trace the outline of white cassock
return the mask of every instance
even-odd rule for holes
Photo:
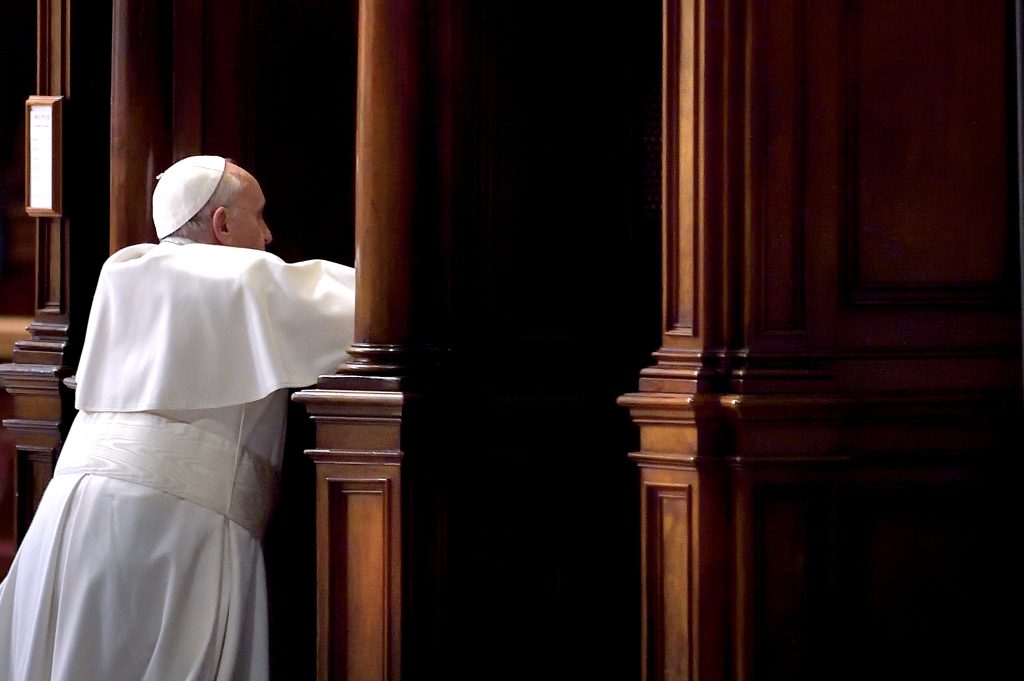
[[[110,681],[260,680],[268,677],[267,607],[261,538],[280,469],[288,388],[310,385],[344,360],[353,335],[354,269],[322,260],[289,264],[261,251],[196,244],[165,244],[132,246],[112,255],[101,272],[77,375],[76,416],[38,510],[0,591],[0,678],[4,681],[69,680]]]

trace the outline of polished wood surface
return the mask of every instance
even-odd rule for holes
[[[428,79],[446,75],[432,72],[442,66],[436,43],[444,37],[444,10],[416,0],[373,0],[359,4],[355,126],[355,212],[357,291],[355,338],[347,371],[391,376],[406,374],[412,364],[430,360],[410,356],[444,350],[435,330],[445,317],[443,236],[440,209],[441,144],[444,140],[443,112],[450,105]]]
[[[274,678],[721,679],[972,678],[994,676],[1011,639],[988,606],[1004,602],[1019,566],[1004,556],[1020,439],[1020,318],[1017,306],[1012,75],[1012,45],[1005,3],[667,1],[604,7],[469,2],[469,1],[155,3],[159,39],[204,49],[157,51],[163,83],[140,85],[170,127],[170,153],[223,153],[249,165],[263,184],[277,251],[289,260],[324,256],[351,263],[357,237],[360,307],[354,360],[296,397],[317,428],[289,444],[281,509],[267,543]],[[40,221],[39,312],[4,381],[15,392],[19,474],[30,501],[47,479],[69,403],[60,378],[72,369],[93,269],[109,248],[87,249],[107,211],[85,207],[107,191],[83,171],[66,184],[69,214],[63,221]],[[68,105],[70,158],[89,159],[111,123],[100,111],[103,47],[70,54],[78,81]],[[79,47],[110,42],[109,11],[74,36]],[[48,29],[40,34],[43,55],[64,40]],[[42,62],[47,76],[65,77],[61,60]],[[61,10],[79,27],[85,3]]]
[[[627,16],[611,7],[587,12],[590,31],[577,30],[580,14],[569,7],[546,8],[543,22],[530,7],[469,2],[432,3],[364,3],[361,10],[392,18],[374,49],[360,48],[358,126],[356,215],[359,312],[354,360],[320,381],[318,397],[300,393],[318,424],[317,468],[327,470],[329,459],[366,451],[364,469],[386,462],[364,444],[385,423],[372,418],[329,426],[318,414],[335,391],[370,411],[374,392],[400,392],[401,552],[390,557],[402,568],[402,608],[374,621],[401,622],[401,667],[380,666],[392,649],[356,645],[337,618],[354,616],[342,598],[328,600],[332,663],[356,650],[364,669],[411,678],[629,678],[636,671],[639,570],[636,560],[634,474],[625,458],[630,427],[613,398],[632,383],[657,334],[657,240],[656,199],[657,134],[658,22],[654,6]],[[358,563],[383,572],[345,577],[354,585],[365,579],[374,595],[392,568],[378,561],[380,516],[360,531],[320,545],[322,554],[338,544],[371,551]],[[338,494],[318,525],[354,532]],[[360,472],[359,467],[333,468],[339,490]],[[335,567],[319,577],[320,589],[342,589]],[[416,67],[402,67],[410,50],[420,55]],[[609,34],[621,37],[610,51],[603,42]],[[360,178],[365,167],[381,171]]]
[[[171,4],[144,0],[116,0],[112,14],[110,134],[110,252],[115,251],[132,244],[157,241],[152,219],[151,197],[157,181],[156,176],[171,164],[171,113],[166,105],[172,94],[163,54],[170,39]]]
[[[425,108],[421,65],[424,3],[416,1],[373,0],[360,4],[358,36],[359,42],[356,91],[356,156],[359,167],[356,178],[357,277],[357,286],[361,293],[357,302],[355,342],[359,344],[385,344],[406,345],[410,342],[409,310],[412,294],[412,272],[392,264],[409,263],[416,219],[430,219],[429,215],[418,215],[416,186],[421,149],[419,119]],[[384,309],[393,310],[396,314],[379,314]]]
[[[271,202],[267,213],[275,232],[274,250],[290,261],[320,256],[347,263],[352,260],[351,210],[353,75],[339,74],[334,85],[350,96],[322,98],[313,118],[322,122],[314,155],[295,154],[297,135],[306,133],[310,114],[296,90],[312,91],[317,74],[303,65],[331,57],[343,65],[354,63],[355,39],[336,41],[336,35],[355,32],[351,8],[341,3],[321,3],[298,10],[267,2],[207,3],[119,0],[105,3],[39,2],[39,35],[24,23],[17,29],[38,38],[38,89],[39,94],[63,94],[66,101],[66,132],[65,213],[62,219],[38,220],[34,291],[25,296],[28,310],[36,309],[29,337],[18,342],[13,362],[1,368],[3,385],[15,402],[6,420],[19,445],[13,472],[18,492],[18,538],[24,531],[49,477],[74,411],[69,375],[74,372],[98,269],[112,248],[154,239],[148,206],[155,177],[173,158],[196,153],[223,153],[255,172]],[[269,605],[272,617],[271,662],[276,678],[311,678],[315,667],[315,521],[313,465],[300,452],[312,444],[312,431],[290,426],[282,501],[267,533]],[[309,229],[300,229],[291,217],[293,207],[322,201],[330,195],[332,209]]]
[[[306,405],[318,427],[318,448],[309,452],[316,463],[317,489],[317,679],[398,679],[402,669],[402,621],[403,583],[401,437],[404,398],[401,392],[387,391],[304,390],[295,398]]]
[[[642,679],[959,678],[992,674],[1007,659],[991,652],[1005,637],[993,627],[958,627],[949,623],[987,622],[1009,575],[989,548],[1010,528],[1007,483],[1018,469],[1009,456],[1021,443],[1021,341],[1016,160],[1013,16],[1007,3],[856,2],[691,3],[667,0],[664,6],[663,84],[663,334],[654,364],[641,372],[639,391],[619,398],[639,427],[644,580]],[[728,651],[726,658],[700,656],[705,650]]]
[[[16,536],[19,540],[26,530],[51,473],[73,413],[71,396],[61,381],[71,373],[83,340],[88,304],[98,271],[107,249],[108,179],[110,80],[110,15],[102,6],[87,8],[65,0],[38,0],[36,16],[36,95],[63,96],[63,216],[36,219],[36,271],[33,298],[34,315],[26,330],[30,336],[15,342],[12,363],[0,365],[0,381],[13,398],[13,413],[4,425],[15,439]],[[71,32],[78,36],[72,47]]]
[[[363,395],[397,390],[406,401],[401,417],[401,555],[403,600],[387,621],[401,617],[401,666],[386,669],[407,678],[559,678],[576,675],[621,677],[635,667],[638,570],[632,559],[633,477],[624,455],[629,423],[614,409],[614,395],[628,386],[657,329],[657,222],[646,198],[648,161],[656,167],[656,153],[642,146],[658,119],[647,116],[657,101],[656,11],[623,19],[610,8],[593,14],[594,26],[627,28],[623,43],[610,53],[598,48],[600,30],[568,40],[579,14],[565,8],[549,11],[543,24],[525,7],[495,7],[488,3],[367,3],[361,11],[399,12],[383,54],[360,47],[360,78],[385,70],[380,84],[401,83],[382,93],[360,81],[358,169],[384,164],[380,174],[358,179],[356,201],[360,313],[353,361],[319,383],[323,394],[307,403],[314,417],[332,391]],[[318,418],[318,461],[326,451],[341,458],[383,424],[370,419],[329,427]],[[334,651],[358,650],[376,679],[386,652],[335,639]],[[375,546],[373,537],[347,536],[326,545]],[[348,528],[341,505],[319,525]],[[420,51],[416,68],[399,71],[406,50]],[[337,616],[350,616],[343,599],[324,603]],[[418,91],[418,101],[406,102],[404,87]],[[337,577],[320,575],[321,593]],[[389,570],[369,555],[362,564]],[[649,294],[631,303],[630,294],[640,289]],[[360,472],[352,465],[337,484]],[[399,100],[413,113],[390,109]],[[607,650],[602,660],[586,651]],[[404,172],[404,184],[388,177]]]
[[[414,0],[375,0],[359,4],[355,123],[355,236],[357,292],[354,341],[350,360],[339,368],[339,376],[321,378],[317,389],[299,392],[294,398],[306,405],[317,426],[317,448],[311,451],[317,470],[317,623],[317,679],[398,679],[417,668],[418,650],[426,648],[427,638],[403,640],[402,633],[411,614],[404,593],[418,593],[429,571],[417,566],[437,560],[436,548],[412,559],[413,525],[424,522],[408,518],[409,501],[421,495],[422,479],[408,474],[405,456],[422,456],[416,450],[426,431],[410,419],[404,408],[412,382],[425,389],[420,377],[439,351],[429,314],[444,313],[432,293],[440,289],[442,273],[426,254],[441,252],[436,177],[436,133],[422,124],[432,118],[435,102],[423,79],[434,58],[430,48],[438,27],[429,21],[428,4]]]

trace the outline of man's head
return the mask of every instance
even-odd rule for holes
[[[264,198],[261,188],[253,176],[239,166],[218,156],[194,156],[180,160],[161,174],[153,195],[153,216],[158,238],[163,239],[171,236],[187,238],[200,243],[217,244],[263,250],[273,237],[263,218]]]

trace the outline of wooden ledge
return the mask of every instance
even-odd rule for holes
[[[372,391],[345,391],[314,389],[308,389],[296,393],[291,397],[294,401],[304,404],[310,404],[319,403],[335,405],[350,405],[392,407],[400,407],[404,401],[404,393],[396,392]]]

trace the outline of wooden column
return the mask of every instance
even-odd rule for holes
[[[253,157],[252,122],[254,105],[252,100],[251,1],[174,3],[167,0],[114,0],[111,49],[110,180],[111,217],[110,224],[110,252],[137,243],[157,241],[151,215],[151,199],[157,175],[179,158],[196,154],[219,154],[250,168]]]
[[[114,0],[111,51],[110,180],[110,252],[132,244],[157,241],[151,216],[151,199],[157,175],[171,163],[171,122],[170,33],[172,4],[163,0]]]
[[[19,541],[28,526],[49,479],[73,413],[73,397],[62,381],[73,372],[83,338],[90,296],[107,244],[107,176],[109,96],[109,4],[87,6],[67,0],[39,0],[37,8],[37,94],[64,97],[62,163],[63,213],[57,217],[37,218],[35,315],[28,327],[30,338],[16,342],[12,363],[0,366],[0,380],[14,398],[14,416],[3,423],[16,438],[16,528]],[[76,267],[70,268],[73,253]]]
[[[619,399],[640,426],[640,450],[631,456],[640,466],[642,575],[641,668],[643,681],[722,680],[727,678],[729,641],[728,591],[729,553],[725,538],[731,530],[728,511],[726,406],[720,401],[734,357],[727,342],[734,325],[735,282],[729,256],[738,246],[735,240],[736,207],[730,192],[735,190],[722,166],[737,172],[724,161],[736,123],[730,116],[726,90],[740,65],[724,58],[739,38],[731,4],[666,0],[663,7],[662,158],[663,330],[661,347],[655,354],[657,364],[642,371],[639,392]]]
[[[429,651],[432,631],[428,620],[414,614],[428,612],[430,596],[411,585],[424,583],[437,550],[429,538],[421,544],[415,526],[430,526],[430,501],[419,506],[415,522],[409,512],[411,500],[430,497],[415,470],[429,467],[423,447],[430,424],[418,415],[431,408],[437,388],[433,373],[441,348],[435,324],[444,315],[440,258],[442,225],[439,213],[437,93],[425,76],[438,63],[434,46],[440,32],[437,6],[420,0],[370,0],[359,5],[358,37],[355,210],[357,290],[355,342],[349,351],[352,359],[334,375],[322,377],[317,389],[298,393],[295,399],[305,404],[317,425],[317,448],[311,452],[317,468],[318,578],[318,679],[362,679],[409,679],[413,668],[429,677],[426,664],[413,664],[414,650]]]
[[[986,675],[998,665],[986,652],[1000,647],[992,604],[1014,579],[994,549],[1013,531],[1007,519],[1021,440],[1019,279],[1014,262],[1017,170],[1012,118],[1019,105],[1008,65],[1013,64],[1012,15],[1003,4],[911,2],[707,1],[665,0],[663,7],[663,335],[654,364],[641,372],[638,391],[619,398],[640,428],[639,464],[642,488],[643,636],[642,679],[649,681],[845,678],[918,675],[946,678]]]
[[[355,205],[357,286],[360,293],[356,305],[355,353],[374,374],[404,368],[403,358],[388,359],[387,347],[398,351],[409,348],[411,332],[410,305],[413,281],[409,266],[417,213],[418,135],[418,120],[425,108],[422,100],[421,41],[423,6],[414,1],[380,0],[361,4],[358,26]]]

